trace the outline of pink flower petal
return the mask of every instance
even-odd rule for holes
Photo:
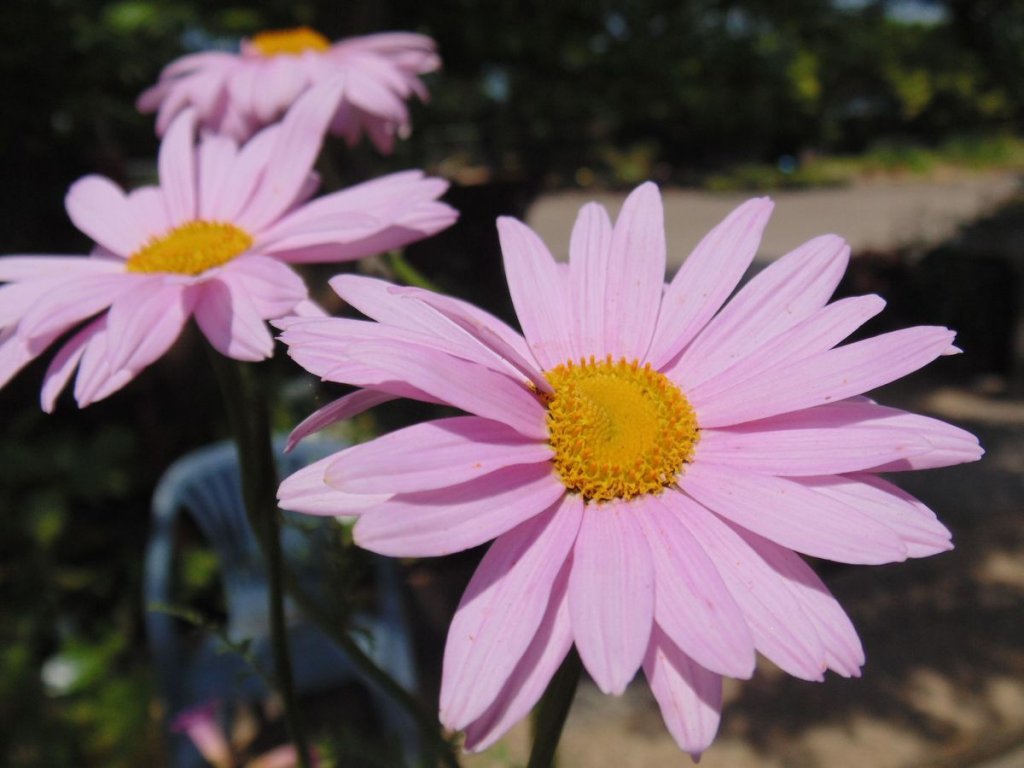
[[[261,127],[235,103],[225,98],[223,109],[216,120],[216,130],[224,135],[230,136],[240,142],[252,142],[251,138]],[[278,127],[278,123],[270,127]],[[222,87],[222,93],[226,89]]]
[[[733,526],[737,533],[782,577],[799,601],[804,612],[813,623],[826,650],[826,660],[830,669],[845,677],[859,677],[861,667],[865,660],[862,646],[849,617],[811,568],[795,553],[749,531]]]
[[[329,200],[328,196],[296,208],[294,214],[287,216],[262,235],[255,247],[284,261],[296,263],[312,263],[318,261],[344,261],[358,258],[357,254],[350,254],[347,246],[352,243],[361,243],[378,235],[390,222],[384,221],[371,210],[349,211],[336,211],[318,221],[300,225],[292,221],[292,217],[306,218],[307,209]],[[307,256],[311,249],[324,256],[313,258]],[[378,249],[371,252],[363,251],[359,255],[367,255],[389,249]],[[395,213],[401,215],[404,211]]]
[[[326,129],[340,96],[340,84],[334,82],[312,88],[296,101],[281,123],[281,129],[275,138],[262,182],[254,194],[252,199],[239,216],[238,223],[255,233],[277,219],[293,204],[320,151]]]
[[[394,395],[378,391],[362,389],[337,399],[317,410],[297,425],[289,435],[285,451],[290,452],[305,438],[329,426],[349,419],[380,404],[396,399]]]
[[[313,263],[349,261],[394,250],[423,239],[450,226],[458,217],[457,212],[445,203],[433,201],[408,209],[392,222],[378,222],[378,227],[359,238],[354,238],[347,224],[340,228],[305,234],[285,241],[263,245],[263,250],[281,260],[290,263]],[[299,248],[301,242],[309,243]]]
[[[156,132],[159,137],[165,135],[173,120],[188,106],[189,96],[189,89],[183,88],[176,89],[164,88],[159,98],[164,100],[159,106],[156,122]],[[147,103],[153,103],[147,97]],[[161,87],[158,83],[157,88]]]
[[[304,353],[317,352],[331,357],[335,363],[340,363],[350,356],[350,349],[354,343],[377,342],[421,346],[469,360],[480,354],[475,347],[465,354],[464,334],[446,324],[445,334],[431,333],[423,329],[402,328],[364,320],[326,316],[300,319],[291,317],[278,327],[284,327],[280,339],[291,346],[300,347]],[[487,363],[492,360],[484,356]]]
[[[231,114],[236,111],[227,100],[226,87],[232,68],[229,63],[226,67],[220,63],[204,72],[196,72],[195,76],[188,78],[188,86],[181,89],[187,93],[186,103],[195,108],[200,119],[209,125],[213,121],[220,123],[215,127],[210,125],[209,133],[224,135],[241,141],[248,137],[254,128],[250,123],[244,131],[235,131]]]
[[[508,466],[550,461],[553,454],[548,445],[524,437],[507,425],[478,417],[469,416],[444,419],[413,425],[351,448],[339,456],[326,475],[327,482],[336,488],[355,493],[405,493],[441,488],[469,481]]]
[[[751,631],[756,649],[789,674],[806,680],[821,681],[825,670],[825,652],[814,626],[806,616],[782,578],[740,537],[728,526],[697,503],[685,497],[678,498],[686,502],[685,513],[679,518],[696,540],[700,547],[716,565],[721,576],[740,609]]]
[[[714,739],[719,725],[722,702],[722,685],[720,676],[703,668],[683,653],[656,624],[644,661],[644,671],[667,728],[679,746],[696,760]]]
[[[64,281],[39,297],[18,323],[19,334],[29,338],[64,332],[76,324],[106,309],[119,297],[138,288],[142,283],[155,279],[147,276],[119,274],[114,273],[84,276]]]
[[[654,334],[664,287],[666,256],[664,216],[660,192],[655,184],[648,182],[639,186],[627,197],[614,227],[608,259],[609,272],[603,311],[605,315],[605,352],[613,355],[613,359],[644,360]]]
[[[278,57],[268,62],[260,79],[260,87],[254,89],[252,95],[252,105],[255,116],[260,122],[266,124],[274,121],[293,104],[309,83],[291,57]]]
[[[573,640],[568,608],[568,576],[572,558],[564,563],[552,587],[547,611],[532,641],[494,701],[482,715],[466,726],[464,749],[470,752],[479,752],[494,744],[516,723],[526,716],[537,703],[572,646]]]
[[[229,185],[231,172],[236,161],[238,150],[237,144],[229,137],[216,134],[211,134],[203,137],[199,144],[198,155],[198,180],[199,184],[197,209],[199,218],[210,220],[221,220],[221,202]]]
[[[18,325],[24,316],[33,309],[43,297],[52,296],[73,280],[59,277],[48,277],[0,286],[0,329],[8,329]]]
[[[551,368],[569,359],[573,353],[570,341],[570,321],[566,310],[568,300],[566,283],[559,275],[553,258],[545,245],[533,231],[517,220],[507,217],[500,217],[497,222],[510,294],[529,347],[543,369]]]
[[[955,335],[952,331],[939,327],[921,326],[892,332],[843,346],[788,364],[782,364],[755,379],[747,379],[716,395],[701,402],[698,418],[702,427],[720,427],[803,409],[861,394],[905,376],[931,362],[950,346]]]
[[[334,228],[331,224],[339,219],[350,222],[359,227],[351,236],[343,236],[340,241],[347,242],[365,237],[367,233],[381,229],[384,225],[393,223],[412,208],[437,199],[448,189],[448,183],[443,179],[428,177],[421,171],[413,170],[394,173],[333,192],[309,203],[289,213],[262,233],[264,240],[271,242],[308,232]]]
[[[546,411],[534,395],[518,382],[477,364],[459,359],[438,351],[399,342],[386,343],[382,341],[354,343],[349,349],[351,357],[380,371],[383,379],[391,378],[402,381],[453,406],[482,417],[496,420],[511,426],[525,436],[542,440],[547,440]]]
[[[386,155],[391,154],[394,150],[396,133],[400,130],[407,129],[408,123],[407,115],[401,124],[397,126],[390,118],[364,114],[361,119],[362,127],[373,144],[380,153]],[[359,111],[353,107],[353,112]],[[358,126],[355,132],[358,133]]]
[[[273,340],[254,302],[234,285],[213,278],[195,287],[197,294],[194,311],[196,322],[208,340],[218,352],[234,359],[246,361],[257,361],[270,357],[273,351]]]
[[[383,372],[369,361],[362,361],[354,344],[378,343],[428,349],[449,354],[465,360],[471,357],[462,346],[429,334],[363,321],[340,318],[321,317],[303,318],[293,317],[274,323],[285,329],[280,338],[289,347],[288,354],[302,367],[326,380],[374,389],[395,394],[400,390],[402,397],[410,397],[428,402],[442,402],[441,399],[406,384],[401,376]],[[483,354],[483,364],[494,364],[494,358]]]
[[[336,44],[335,48],[348,47],[364,48],[390,53],[395,56],[395,61],[401,63],[403,69],[408,72],[425,73],[432,72],[440,67],[440,60],[436,53],[436,44],[432,38],[423,34],[398,31],[400,32],[380,32],[343,40]]]
[[[179,713],[172,722],[171,727],[172,731],[185,733],[204,760],[215,768],[230,768],[234,762],[231,745],[223,729],[217,721],[216,716],[217,703],[213,701],[194,707]]]
[[[172,228],[169,218],[164,193],[158,186],[151,185],[137,188],[128,194],[127,203],[132,217],[146,234],[146,242],[167,232]],[[139,247],[144,243],[140,242]]]
[[[328,313],[321,305],[311,299],[307,298],[296,304],[292,311],[292,317],[302,318],[321,317],[327,317]]]
[[[408,122],[407,109],[403,100],[408,94],[403,77],[390,68],[387,61],[372,54],[357,54],[360,77],[346,77],[345,97],[356,107],[367,112],[387,117],[392,121],[400,124]]]
[[[292,744],[286,744],[271,749],[246,763],[246,768],[297,768],[300,764],[298,750]],[[316,759],[315,748],[310,748],[313,766],[318,764]]]
[[[234,66],[237,60],[237,55],[221,51],[205,51],[186,55],[173,61],[164,68],[161,73],[161,79],[167,77],[190,73],[203,68],[226,69]]]
[[[918,425],[917,417],[890,409],[884,409],[874,404],[845,402],[827,404],[732,427],[702,430],[697,452],[697,461],[745,469],[762,474],[797,476],[829,475],[864,470],[886,462],[904,461],[911,462],[933,451],[933,444]]]
[[[720,395],[739,383],[759,378],[781,365],[804,359],[831,349],[884,308],[885,303],[879,296],[869,295],[840,300],[825,307],[791,329],[777,336],[742,360],[698,386],[686,391],[686,395],[698,413]]]
[[[107,326],[107,316],[103,315],[97,322],[98,326],[86,343],[79,365],[79,369],[74,388],[74,395],[79,407],[83,408],[112,394],[125,386],[135,377],[136,373],[126,369],[112,370],[108,364],[107,351],[109,347],[109,334]]]
[[[399,173],[330,194],[308,203],[293,211],[261,233],[258,244],[261,250],[288,262],[303,263],[350,260],[396,248],[440,231],[457,220],[457,211],[437,200],[447,189],[448,183],[441,179],[424,177],[421,171]]]
[[[140,284],[135,290],[121,296],[112,303],[108,316],[107,328],[109,335],[107,354],[111,370],[129,369],[139,371],[163,355],[179,335],[191,312],[192,296],[187,287],[179,283],[165,283],[159,280],[150,280]]]
[[[229,285],[238,293],[246,295],[252,302],[261,318],[267,319],[278,318],[292,311],[297,304],[307,298],[308,292],[303,280],[293,269],[269,257],[256,254],[249,254],[229,262],[220,272],[220,280]]]
[[[499,319],[467,302],[420,289],[396,286],[388,282],[354,274],[340,274],[331,279],[331,286],[339,296],[361,312],[383,324],[416,330],[430,329],[452,338],[463,338],[459,336],[451,336],[451,325],[438,322],[437,313],[472,335],[474,330],[486,328],[500,338],[504,346],[511,347],[515,356],[520,358],[529,357],[529,351],[522,337]]]
[[[126,257],[146,242],[149,234],[140,225],[136,218],[131,216],[126,197],[122,190],[107,178],[91,174],[77,181],[70,187],[65,199],[65,206],[69,217],[76,227],[95,241],[119,256]]]
[[[912,431],[928,441],[933,448],[930,452],[887,462],[868,468],[874,472],[888,472],[935,468],[970,462],[980,459],[984,453],[975,436],[959,428],[936,419],[872,404],[884,422],[892,427]]]
[[[6,385],[18,372],[46,350],[61,334],[58,332],[29,339],[9,329],[0,334],[0,387]]]
[[[64,389],[81,360],[87,344],[97,332],[105,328],[106,317],[104,316],[86,326],[65,343],[52,360],[45,374],[41,391],[41,405],[43,412],[52,413],[55,407],[57,398]]]
[[[282,129],[281,124],[275,124],[262,130],[245,143],[240,149],[230,170],[220,200],[215,202],[215,208],[210,211],[218,219],[240,223],[239,219],[254,195],[254,191],[264,178],[272,153],[278,142],[278,137]],[[250,230],[250,234],[260,234],[255,231]]]
[[[393,289],[396,294],[427,305],[441,314],[467,333],[500,362],[505,370],[520,375],[541,392],[551,392],[551,387],[540,371],[538,365],[521,337],[498,320],[480,311],[469,311],[469,306],[420,288]]]
[[[477,546],[500,535],[551,507],[564,495],[565,489],[546,464],[528,464],[508,467],[476,480],[441,489],[400,495],[382,504],[360,519],[354,531],[355,540],[362,547],[381,554],[406,557],[421,557],[448,554]]]
[[[402,300],[394,284],[381,279],[351,274],[341,274],[330,279],[329,284],[340,298],[366,316],[381,323],[419,331],[426,323],[432,331],[435,327],[447,329],[449,325],[437,322],[436,313],[419,304]]]
[[[643,506],[638,505],[634,515],[642,527],[651,551],[655,573],[655,620],[674,642],[701,665],[715,672],[741,678],[750,678],[755,666],[754,641],[745,618],[714,564],[681,520],[690,513],[688,499],[673,491],[667,491],[660,496],[648,498]]]
[[[254,118],[253,103],[255,94],[260,88],[260,82],[266,68],[266,61],[257,59],[252,66],[236,66],[225,81],[230,104],[241,114]],[[253,123],[259,125],[253,118]]]
[[[574,356],[605,358],[607,351],[605,332],[605,307],[610,278],[609,263],[612,235],[612,225],[604,207],[596,203],[588,203],[580,210],[571,235],[569,256],[570,274],[569,282],[571,303],[576,320],[575,325]]]
[[[358,334],[364,338],[392,338],[438,349],[484,366],[492,370],[509,374],[527,386],[531,381],[540,391],[550,391],[550,387],[531,363],[517,356],[517,350],[504,342],[504,337],[497,332],[489,336],[492,327],[480,325],[486,321],[442,303],[447,312],[440,311],[427,304],[433,294],[425,290],[412,294],[383,281],[343,274],[332,279],[331,283],[340,296],[362,312],[380,321],[380,325],[368,324]],[[306,332],[322,332],[324,336],[336,336],[343,349],[354,337],[351,325],[360,321],[348,321],[349,327],[343,327],[337,319],[322,324],[290,322],[282,338],[289,344],[307,344]],[[510,361],[517,361],[523,366],[532,365],[528,372]]]
[[[686,493],[717,514],[782,545],[803,553],[840,562],[874,564],[902,561],[907,558],[907,550],[894,531],[860,512],[854,507],[816,493],[798,482],[787,478],[757,475],[729,468],[696,462],[688,465],[679,483]]]
[[[387,393],[395,397],[408,398],[431,403],[441,404],[443,400],[410,385],[400,377],[385,373],[350,357],[339,359],[336,354],[338,345],[317,342],[303,343],[287,341],[291,345],[288,350],[289,356],[308,371],[320,376],[323,380],[363,387]],[[340,346],[344,355],[348,355],[351,347]]]
[[[440,720],[451,730],[461,729],[485,713],[498,696],[535,638],[552,602],[553,587],[576,538],[583,515],[582,504],[578,499],[566,498],[562,503],[508,531],[492,544],[466,589],[451,623],[445,649],[440,699]]]
[[[52,278],[68,278],[94,274],[110,274],[123,272],[124,266],[120,260],[66,255],[37,255],[35,256],[7,256],[0,258],[0,282],[25,281]]]
[[[760,239],[774,205],[766,197],[745,202],[705,236],[679,269],[664,295],[653,341],[647,356],[653,367],[660,369],[670,361],[698,334],[735,288],[756,254]]]
[[[603,692],[617,695],[623,692],[642,663],[654,619],[655,589],[655,571],[651,564],[651,553],[643,532],[634,519],[637,504],[613,502],[587,506],[573,552],[573,564],[569,579],[569,608],[576,645],[585,667]]]
[[[328,466],[334,461],[337,453],[318,461],[288,476],[281,484],[278,490],[278,505],[283,509],[319,516],[356,516],[392,498],[390,494],[365,495],[345,493],[326,484],[324,477]]]
[[[767,341],[800,322],[824,306],[841,279],[849,259],[849,248],[842,239],[832,235],[826,235],[812,240],[774,262],[753,278],[712,320],[672,366],[677,375],[673,376],[685,389],[689,389],[719,373],[759,348]]]
[[[935,517],[933,513],[916,499],[885,480],[868,474],[854,474],[846,477],[803,478],[799,482],[815,492],[849,505],[865,515],[893,530],[906,545],[909,557],[924,557],[953,549],[951,534]]]
[[[191,110],[186,110],[174,120],[161,143],[158,161],[158,168],[161,188],[164,194],[169,220],[173,227],[195,219],[198,212],[197,202],[196,159],[194,150],[195,124],[195,113]]]

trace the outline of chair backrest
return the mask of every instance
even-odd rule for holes
[[[228,618],[227,634],[234,640],[255,639],[255,650],[269,652],[266,634],[267,588],[262,553],[247,520],[241,492],[237,457],[233,444],[226,442],[199,449],[176,461],[161,478],[153,497],[153,525],[146,557],[144,591],[147,604],[173,604],[172,578],[179,514],[185,509],[216,552],[220,563]],[[238,687],[239,666],[217,658],[212,668],[209,659],[184,648],[175,618],[158,610],[145,611],[149,641],[168,715],[212,696],[251,695],[262,686],[251,675],[245,692]],[[353,639],[404,688],[414,692],[417,685],[410,632],[402,609],[400,572],[394,560],[373,555],[374,605],[353,618],[353,625],[366,632],[353,633]],[[406,713],[350,663],[346,655],[313,625],[297,624],[291,631],[294,671],[297,690],[316,690],[337,682],[357,678],[366,684],[387,729],[397,737],[407,764],[416,762],[417,738],[415,726]],[[320,590],[322,560],[317,549],[327,543],[331,529],[327,520],[310,534],[306,529],[315,518],[293,514],[296,525],[282,528],[282,546],[292,572],[315,596]],[[288,454],[283,454],[283,440],[277,440],[274,449],[281,478],[345,446],[339,442],[307,441]],[[198,755],[185,738],[178,738],[173,746],[175,766],[199,765]],[[189,685],[198,677],[203,693],[197,698],[196,685]]]
[[[177,527],[182,509],[190,516],[215,552],[219,561],[228,619],[227,634],[235,640],[266,634],[266,583],[265,566],[258,542],[248,521],[242,496],[236,449],[232,442],[226,441],[198,449],[177,460],[163,475],[154,493],[152,503],[153,527],[146,557],[145,596],[147,604],[173,604],[172,576]],[[150,643],[155,653],[165,695],[173,699],[175,666],[183,662],[174,619],[165,613],[149,610],[146,614]],[[283,440],[277,440],[274,447],[279,473],[282,477],[345,446],[337,442],[307,441],[288,454],[283,453]],[[311,552],[316,539],[285,525],[281,539],[285,555],[301,580],[316,563]]]

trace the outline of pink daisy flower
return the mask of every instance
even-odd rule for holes
[[[76,325],[90,321],[63,345],[47,371],[42,389],[42,406],[48,412],[77,367],[75,397],[82,408],[117,391],[167,351],[191,316],[216,350],[238,360],[256,361],[271,356],[274,343],[264,321],[291,313],[314,311],[305,284],[289,263],[348,261],[416,241],[449,226],[457,217],[453,209],[437,200],[448,184],[415,171],[394,174],[310,201],[319,181],[312,171],[340,86],[329,84],[302,98],[281,124],[266,129],[241,148],[227,137],[209,136],[194,144],[194,114],[189,110],[177,118],[161,144],[158,163],[160,186],[145,186],[127,194],[105,177],[88,176],[71,185],[65,207],[74,225],[97,243],[90,256],[15,256],[0,258],[0,319],[0,386]]]
[[[558,264],[532,230],[510,218],[498,222],[510,291],[525,337],[477,308],[450,298],[358,277],[336,277],[331,284],[342,297],[375,321],[296,317],[280,324],[291,356],[312,373],[363,388],[327,406],[298,427],[293,439],[396,396],[450,405],[469,413],[404,428],[334,455],[287,478],[278,492],[283,507],[313,514],[356,515],[355,541],[372,551],[395,556],[440,556],[494,540],[467,588],[447,635],[440,705],[441,720],[449,729],[465,729],[468,750],[485,749],[531,709],[573,644],[600,690],[619,695],[641,667],[679,747],[696,756],[710,744],[718,727],[722,676],[748,678],[759,651],[793,676],[820,681],[828,668],[844,676],[858,675],[865,657],[851,621],[798,553],[849,563],[885,563],[949,550],[951,536],[926,507],[877,474],[975,461],[982,453],[974,436],[937,420],[878,405],[860,394],[910,373],[954,348],[951,330],[921,326],[836,346],[884,306],[876,295],[827,302],[846,268],[849,248],[835,235],[815,238],[764,269],[725,303],[751,262],[773,205],[765,198],[745,203],[708,234],[666,287],[663,210],[657,187],[646,183],[629,196],[614,227],[600,205],[585,205],[572,232],[569,264]]]
[[[411,123],[405,101],[414,96],[425,102],[429,94],[418,76],[435,71],[441,66],[434,41],[425,35],[401,32],[383,33],[341,40],[333,44],[314,30],[305,27],[263,32],[242,41],[240,53],[206,52],[187,55],[166,66],[157,83],[140,95],[136,106],[143,112],[157,112],[157,132],[162,136],[178,113],[189,107],[196,110],[200,126],[243,142],[260,128],[278,120],[304,91],[322,82],[338,82],[343,85],[334,95],[330,131],[354,145],[364,131],[383,154],[392,152],[396,136],[408,135]]]

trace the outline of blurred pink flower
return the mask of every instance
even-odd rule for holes
[[[298,768],[299,764],[298,758],[299,754],[293,745],[282,745],[268,751],[246,763],[246,768]],[[311,763],[315,768],[319,764],[315,752],[311,756]]]
[[[216,715],[219,708],[219,701],[212,700],[185,710],[177,714],[170,726],[172,731],[186,734],[203,758],[215,768],[232,768],[234,761],[230,744],[221,725],[217,722]]]
[[[157,112],[157,132],[162,136],[178,113],[188,107],[195,108],[201,127],[243,141],[259,129],[278,120],[303,92],[319,83],[336,82],[342,86],[334,94],[330,131],[354,145],[364,131],[383,154],[392,152],[395,138],[409,133],[410,121],[406,101],[414,96],[425,102],[429,94],[418,76],[435,71],[441,66],[434,41],[425,35],[400,32],[382,33],[341,40],[333,44],[310,28],[300,28],[264,32],[242,41],[240,53],[206,52],[187,55],[166,66],[157,83],[140,96],[137,103],[140,112]]]
[[[943,422],[875,404],[860,395],[954,351],[953,332],[941,327],[915,327],[836,347],[883,307],[881,298],[866,295],[826,304],[847,266],[848,246],[830,234],[806,243],[759,273],[725,303],[751,262],[773,205],[764,198],[740,206],[705,237],[666,287],[663,210],[657,187],[646,183],[629,196],[614,228],[601,205],[584,206],[573,230],[568,264],[558,264],[532,230],[512,218],[498,221],[509,286],[525,339],[499,320],[462,301],[355,276],[335,277],[334,290],[375,322],[328,318],[289,318],[277,323],[295,361],[326,379],[364,387],[313,414],[293,433],[293,440],[390,398],[407,397],[449,405],[472,414],[415,425],[347,449],[287,478],[278,492],[283,507],[308,513],[359,516],[353,533],[360,546],[391,556],[440,556],[495,540],[466,590],[448,633],[440,705],[442,723],[465,731],[468,750],[484,749],[530,711],[574,642],[589,673],[604,693],[621,694],[640,666],[680,747],[696,756],[710,744],[718,727],[722,676],[750,677],[757,650],[797,678],[822,681],[826,669],[855,677],[864,661],[859,639],[844,611],[796,552],[848,563],[887,563],[951,549],[949,533],[923,504],[876,475],[883,471],[929,468],[976,460],[982,452],[975,437]]]
[[[202,757],[215,768],[232,768],[237,764],[225,731],[217,721],[216,715],[220,705],[219,701],[212,700],[205,703],[182,711],[175,717],[170,726],[172,731],[186,734]],[[295,768],[299,764],[297,751],[293,745],[287,744],[272,749],[246,762],[244,768]],[[315,768],[319,763],[315,750],[311,750],[311,763]]]
[[[265,129],[240,149],[230,138],[209,135],[194,145],[194,113],[190,110],[177,117],[162,143],[159,158],[160,186],[145,186],[126,194],[107,178],[90,175],[73,184],[66,198],[66,208],[73,223],[98,244],[88,257],[18,256],[0,258],[0,314],[0,386],[73,327],[96,316],[61,348],[46,374],[42,390],[42,406],[48,412],[77,367],[75,395],[81,408],[112,394],[167,351],[190,316],[222,355],[251,362],[271,356],[274,342],[263,321],[295,312],[312,311],[304,282],[288,263],[349,261],[419,240],[452,224],[457,213],[436,199],[446,190],[446,182],[412,171],[390,175],[309,201],[319,182],[312,170],[340,85],[327,85],[307,93],[280,124]]]

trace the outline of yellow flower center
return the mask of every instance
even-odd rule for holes
[[[570,361],[545,372],[554,392],[543,396],[548,411],[547,424],[557,472],[566,489],[581,494],[588,503],[630,498],[645,494],[657,494],[675,482],[685,463],[692,458],[699,434],[695,413],[680,389],[662,374],[636,361],[612,361],[610,354],[605,361]]]
[[[328,50],[331,44],[329,40],[319,33],[309,27],[299,27],[290,29],[265,31],[254,35],[249,42],[262,56],[269,57],[288,55],[296,56],[306,51],[315,51],[320,52]]]
[[[128,258],[125,269],[130,272],[152,273],[157,272],[197,275],[209,269],[225,264],[252,247],[253,239],[247,232],[229,223],[205,221],[192,221],[179,226],[163,236],[153,238]]]

